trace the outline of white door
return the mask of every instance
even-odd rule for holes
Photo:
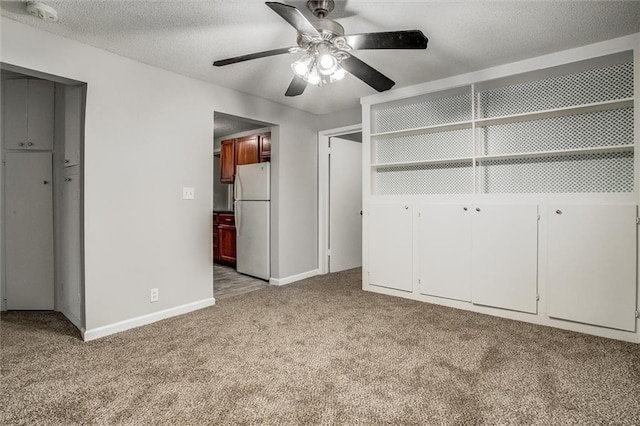
[[[329,244],[330,251],[329,262],[329,272],[336,272],[362,266],[362,143],[333,137],[329,140],[331,152],[329,159]]]
[[[411,206],[403,203],[389,203],[387,204],[372,204],[369,208],[368,224],[369,248],[369,283],[373,285],[411,292],[413,288],[412,268],[413,264],[413,252],[412,243],[413,239],[412,212]]]
[[[7,153],[5,172],[5,215],[6,237],[5,242],[6,264],[6,289],[7,309],[24,310],[52,310],[54,306],[54,267],[53,244],[52,183],[52,153]]]
[[[420,294],[423,294],[465,301],[471,301],[471,263],[472,205],[462,205],[422,204],[420,208],[418,237]]]
[[[635,331],[636,287],[636,226],[636,205],[557,205],[548,208],[548,257],[547,312],[549,316],[585,323],[631,331]]]
[[[81,248],[80,225],[80,193],[79,176],[77,167],[65,168],[64,182],[62,184],[62,211],[60,237],[61,241],[60,284],[60,293],[59,310],[78,327],[81,327],[81,308],[82,304],[81,283]]]
[[[472,303],[531,313],[537,313],[537,205],[481,205],[474,207],[472,228]]]

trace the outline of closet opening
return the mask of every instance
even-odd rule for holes
[[[2,218],[0,229],[2,243],[0,260],[2,273],[0,289],[2,315],[23,315],[44,316],[56,312],[62,313],[79,331],[83,329],[85,322],[84,302],[83,191],[84,125],[86,98],[86,83],[2,63],[0,67],[2,114],[1,154],[2,160],[0,207]]]

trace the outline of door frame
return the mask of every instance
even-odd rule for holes
[[[329,222],[329,154],[329,148],[330,138],[354,133],[362,131],[362,123],[352,125],[338,128],[325,130],[318,132],[318,238],[318,269],[320,274],[327,274],[329,271],[329,257],[328,252],[330,223]]]

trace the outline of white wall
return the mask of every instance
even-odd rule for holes
[[[0,61],[6,63],[88,83],[85,143],[85,281],[86,330],[91,330],[212,298],[211,210],[212,202],[213,110],[280,125],[274,135],[273,165],[278,184],[273,193],[277,209],[277,226],[272,231],[277,245],[275,277],[282,278],[317,269],[317,130],[361,121],[359,110],[321,118],[265,100],[154,68],[101,50],[35,29],[2,17]],[[195,186],[196,199],[188,202],[181,199],[182,186]],[[149,289],[159,287],[160,301],[149,304]]]

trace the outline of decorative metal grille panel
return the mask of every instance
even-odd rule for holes
[[[633,96],[633,63],[625,63],[602,68],[564,75],[542,80],[529,82],[482,91],[477,94],[477,118],[486,118],[531,112],[626,98]]]
[[[395,137],[391,136],[387,137],[375,137],[373,140],[376,157],[376,163],[385,163],[409,161],[422,161],[438,159],[470,157],[473,155],[472,144],[472,128],[441,132]]]
[[[436,164],[405,167],[394,167],[375,169],[374,190],[376,195],[417,194],[464,194],[473,192],[473,170],[471,161],[466,163],[458,163]]]
[[[633,108],[624,108],[577,115],[489,126],[478,130],[479,150],[479,155],[493,155],[513,153],[560,150],[606,146],[634,144],[634,123]]]
[[[472,119],[471,103],[472,105],[471,93],[451,97],[436,99],[417,98],[416,102],[405,104],[383,104],[372,108],[372,133],[380,133],[456,122],[467,121]]]
[[[494,160],[482,162],[478,168],[478,180],[481,192],[486,193],[613,193],[632,192],[634,188],[634,152],[625,152],[534,158],[524,159]]]

